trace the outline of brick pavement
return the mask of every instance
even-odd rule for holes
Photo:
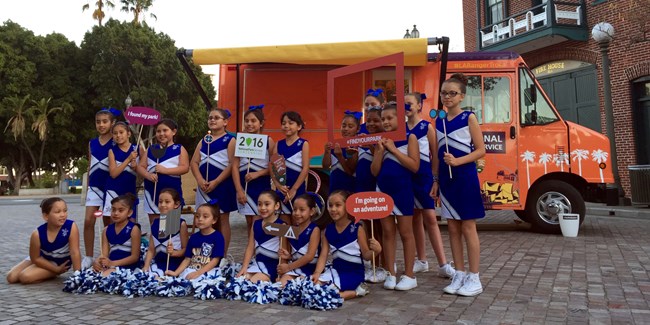
[[[418,324],[484,323],[489,324],[592,323],[597,324],[630,323],[650,323],[650,238],[650,220],[603,217],[588,217],[576,238],[531,233],[512,221],[517,218],[509,212],[491,212],[489,219],[483,222],[492,225],[479,232],[482,244],[481,261],[481,277],[485,291],[477,297],[460,297],[443,294],[441,290],[448,281],[437,277],[434,272],[418,274],[419,287],[409,292],[385,291],[379,284],[371,286],[371,295],[350,301],[336,311],[320,312],[274,304],[262,306],[222,300],[212,301],[196,301],[191,298],[160,298],[152,297],[131,299],[103,294],[81,296],[61,292],[63,278],[37,285],[7,285],[3,277],[10,268],[27,254],[29,233],[42,221],[37,205],[25,206],[0,206],[0,253],[3,258],[0,267],[3,278],[0,282],[0,324],[25,323],[66,323],[71,324],[208,323],[275,324],[312,323],[337,324],[345,321],[349,324],[377,323]],[[230,251],[240,260],[245,246],[243,219],[232,218],[234,236]],[[81,226],[83,208],[77,204],[69,204],[70,217]],[[450,253],[446,230],[443,226],[443,238],[448,258]],[[428,247],[429,262],[434,264],[434,254]],[[402,256],[398,246],[398,259]]]

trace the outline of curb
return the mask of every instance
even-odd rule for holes
[[[621,207],[615,206],[609,207],[604,205],[602,206],[586,206],[586,215],[605,216],[613,217],[634,218],[645,219],[650,220],[650,208]]]

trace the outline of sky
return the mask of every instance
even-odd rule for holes
[[[167,34],[176,42],[176,46],[188,49],[319,43],[397,39],[403,37],[407,29],[411,30],[416,24],[421,37],[450,36],[450,51],[464,51],[462,4],[461,0],[362,1],[356,0],[302,1],[291,0],[263,1],[238,0],[232,1],[204,0],[155,0],[150,12],[156,15],[157,20],[145,14],[146,22],[157,31]],[[69,39],[80,45],[86,32],[97,23],[91,16],[96,0],[22,0],[18,1],[0,0],[0,22],[11,20],[39,35],[44,35],[54,32],[63,34]],[[133,17],[119,10],[121,6],[119,0],[113,0],[117,7],[106,11],[107,17],[123,20]],[[91,10],[82,11],[82,5],[90,3]],[[203,67],[207,73],[213,73],[215,67]]]

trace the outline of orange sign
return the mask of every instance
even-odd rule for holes
[[[349,196],[346,202],[346,211],[355,218],[355,223],[364,219],[380,219],[392,214],[394,206],[394,202],[391,196],[381,192],[360,192]]]

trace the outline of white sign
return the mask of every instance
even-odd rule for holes
[[[237,133],[236,140],[235,156],[239,157],[264,159],[267,158],[268,149],[267,148],[268,139],[268,135],[259,134],[241,133]]]

